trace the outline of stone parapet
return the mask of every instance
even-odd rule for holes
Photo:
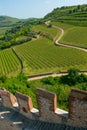
[[[81,126],[86,126],[87,128],[87,92],[78,90],[76,89],[72,89],[70,94],[69,103],[69,118],[68,123],[72,125]]]
[[[2,104],[0,107],[5,106],[3,107],[13,108],[17,111],[25,116],[29,119],[37,120],[41,120],[47,122],[57,123],[69,125],[74,126],[80,127],[84,127],[87,128],[87,92],[75,89],[71,89],[71,91],[69,99],[69,112],[67,112],[58,108],[57,107],[57,99],[56,94],[52,93],[42,89],[38,88],[36,90],[36,95],[38,107],[38,109],[34,108],[33,105],[32,100],[29,96],[22,94],[18,92],[16,94],[16,96],[15,96],[7,90],[3,89],[0,90],[0,99],[2,102]]]

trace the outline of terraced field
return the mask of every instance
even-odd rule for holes
[[[42,38],[35,41],[29,42],[28,42],[25,44],[13,47],[18,56],[22,59],[24,66],[24,72],[27,74],[33,74],[49,72],[60,71],[70,69],[68,68],[73,67],[81,69],[86,69],[87,67],[87,55],[86,53],[79,50],[74,49],[70,48],[66,48],[55,46],[52,41],[45,38]]]
[[[11,49],[7,49],[3,51],[0,51],[0,76],[7,76],[5,75],[10,76],[15,76],[19,73],[21,72],[21,66],[20,62],[16,56]]]
[[[71,24],[77,26],[77,25],[80,26],[87,26],[87,11],[83,11],[85,12],[78,12],[69,14],[67,18],[67,16],[63,16],[58,19],[58,21],[65,22],[63,23]]]

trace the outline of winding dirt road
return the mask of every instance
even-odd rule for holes
[[[81,47],[69,45],[61,43],[58,41],[63,37],[64,33],[64,30],[61,28],[57,26],[53,25],[52,26],[52,27],[57,29],[61,31],[61,33],[57,40],[55,42],[56,45],[65,47],[78,49],[82,51],[87,52],[87,49]],[[56,77],[66,75],[69,73],[65,72],[61,72],[59,73],[46,74],[42,75],[44,74],[40,75],[31,77],[33,76],[29,76],[28,79],[30,81],[31,81],[40,79],[48,77]],[[87,71],[86,70],[84,71],[79,71],[82,72],[87,75]],[[46,25],[49,25],[50,22],[45,22]]]
[[[61,28],[57,26],[53,25],[52,27],[53,27],[61,31],[61,33],[57,40],[56,39],[55,44],[61,46],[65,47],[78,49],[83,51],[86,52],[87,52],[87,49],[80,47],[71,45],[60,43],[59,40],[63,37],[64,33],[64,30]]]

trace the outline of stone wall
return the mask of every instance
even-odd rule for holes
[[[55,112],[57,108],[57,106],[56,101],[57,103],[56,98],[56,94],[54,94],[50,92],[48,92],[42,89],[37,89],[37,101],[39,108],[40,119],[46,121],[57,122],[61,122],[62,119],[61,116],[57,115]]]
[[[33,104],[31,98],[18,92],[17,91],[16,96],[18,101],[19,107],[20,112],[24,115],[30,118],[32,118],[31,110],[33,109]]]
[[[74,89],[71,90],[71,91],[69,103],[69,118],[68,123],[72,125],[81,126],[87,126],[87,92],[82,91]]]
[[[0,90],[0,96],[2,100],[2,104],[5,108],[6,107],[12,108],[19,112],[25,116],[30,119],[36,120],[40,120],[50,122],[60,123],[67,124],[72,126],[87,127],[87,92],[74,89],[71,90],[69,101],[69,113],[65,111],[58,108],[57,107],[57,101],[56,94],[49,92],[48,92],[45,90],[39,88],[37,89],[36,90],[36,94],[38,106],[38,110],[33,107],[33,105],[32,101],[30,97],[25,95],[18,92],[16,94],[16,98],[14,95],[7,91],[3,89]]]
[[[2,100],[2,102],[5,107],[9,107],[13,108],[13,105],[14,107],[16,103],[17,105],[17,100],[15,96],[11,93],[10,92],[5,90],[6,89],[2,90],[1,88],[0,92],[0,96]]]

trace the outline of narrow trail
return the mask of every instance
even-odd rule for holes
[[[61,73],[56,73],[46,74],[48,73],[35,75],[31,76],[33,75],[29,76],[28,75],[28,80],[31,81],[40,79],[48,77],[58,77],[69,74],[66,72],[59,72]],[[81,47],[70,45],[64,44],[59,42],[59,40],[63,37],[64,33],[64,30],[61,28],[57,26],[53,25],[52,26],[52,27],[57,29],[61,31],[61,33],[57,40],[55,42],[56,45],[59,46],[71,48],[74,48],[82,51],[87,52],[87,49]],[[87,70],[83,70],[85,71],[80,71],[80,73],[83,73],[87,75]],[[46,25],[49,25],[49,22],[45,22]]]
[[[58,77],[69,74],[66,72],[60,72],[62,73],[57,73],[45,74],[40,74],[39,76],[39,74],[36,76],[32,75],[34,76],[28,76],[28,80],[30,81],[37,80],[49,77]]]
[[[60,43],[59,40],[63,37],[64,33],[64,30],[61,28],[57,26],[53,25],[52,27],[57,29],[61,31],[61,33],[57,40],[55,42],[56,45],[65,47],[78,49],[83,51],[86,52],[87,52],[87,49],[86,49],[82,47],[71,45]]]

